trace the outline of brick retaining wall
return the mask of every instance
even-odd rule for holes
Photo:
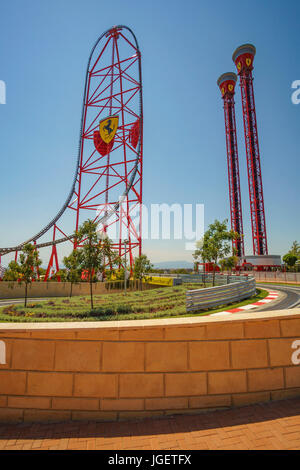
[[[28,287],[28,297],[34,298],[47,297],[68,297],[70,294],[70,282],[56,282],[52,281],[50,282],[32,282]],[[24,298],[25,294],[25,287],[24,283],[2,281],[0,284],[0,299],[5,299]],[[119,289],[110,287],[106,288],[105,282],[97,282],[92,284],[93,292],[96,295],[123,292],[123,288]],[[87,282],[81,282],[73,285],[72,292],[72,296],[81,295],[90,295],[90,284]],[[143,283],[143,289],[153,289],[159,287],[153,284]],[[126,289],[130,290],[135,286],[132,284]],[[165,286],[159,286],[160,288]]]
[[[5,347],[5,364],[1,364],[0,353],[0,422],[87,420],[122,420],[178,413],[195,413],[209,409],[224,408],[300,395],[300,366],[292,363],[292,343],[300,338],[300,308],[288,311],[249,313],[237,314],[230,317],[195,317],[191,318],[118,322],[27,324],[0,324],[0,340]]]

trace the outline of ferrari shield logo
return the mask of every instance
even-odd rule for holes
[[[100,121],[99,128],[100,135],[102,140],[107,144],[109,144],[113,139],[116,133],[118,126],[119,117],[116,115],[112,116],[110,116]]]

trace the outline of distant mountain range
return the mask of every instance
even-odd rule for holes
[[[159,269],[192,269],[194,266],[192,262],[189,262],[184,260],[182,261],[166,261],[154,263],[153,262],[154,268]],[[41,266],[45,269],[47,269],[47,266]]]
[[[153,263],[154,267],[154,268],[159,269],[190,269],[194,266],[192,262],[184,261],[165,261],[161,262]]]

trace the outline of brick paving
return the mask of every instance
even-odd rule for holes
[[[253,405],[227,410],[222,410],[193,415],[179,415],[166,418],[129,422],[76,422],[54,423],[14,424],[0,425],[0,450],[100,450],[104,449],[115,450],[190,450],[194,449],[213,450],[237,449],[242,450],[250,449],[275,450],[300,449],[300,398]]]

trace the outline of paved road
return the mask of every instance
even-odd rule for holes
[[[265,283],[267,284],[261,283],[257,283],[258,288],[259,287],[273,289],[282,293],[282,294],[278,300],[269,304],[267,304],[258,310],[268,310],[270,311],[275,310],[295,308],[300,306],[300,286],[287,286]]]
[[[24,298],[20,298],[16,299],[0,299],[0,307],[16,304],[24,304]],[[35,302],[33,303],[49,300],[49,298],[28,298],[27,301],[28,303]]]

